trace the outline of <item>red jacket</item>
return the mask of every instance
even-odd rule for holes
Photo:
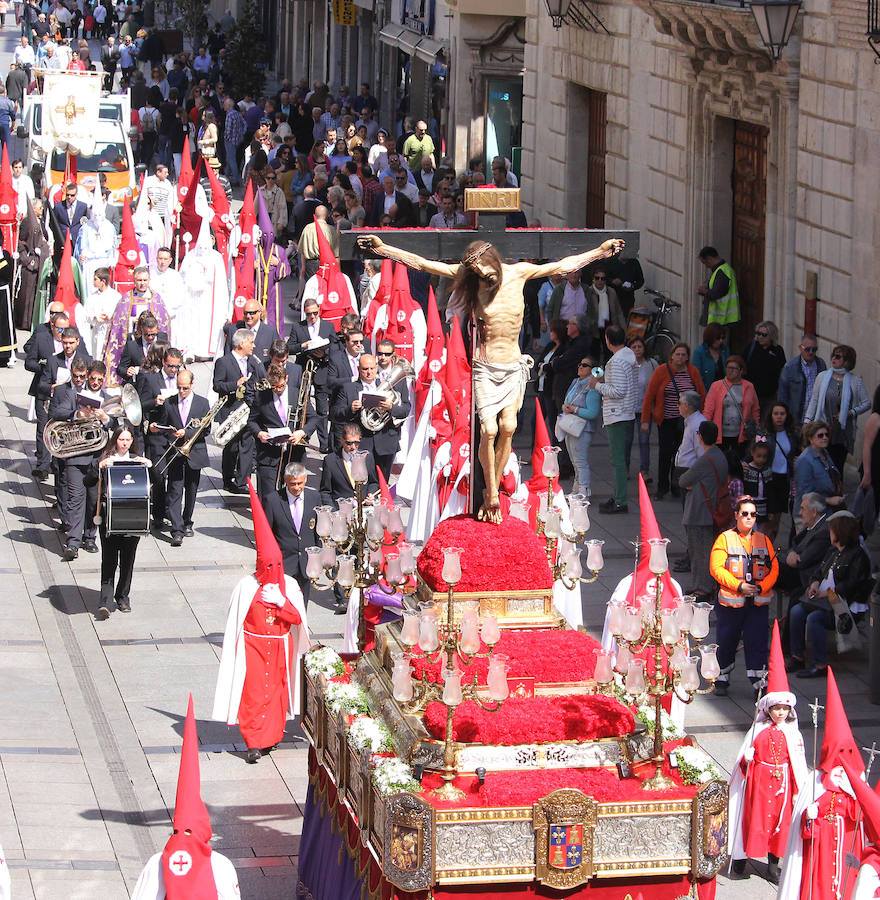
[[[670,366],[662,363],[654,372],[649,382],[643,403],[641,414],[641,419],[643,423],[651,420],[658,425],[664,420],[664,395],[666,386],[670,381]],[[687,370],[696,391],[700,394],[701,398],[705,398],[705,389],[698,370],[688,362]]]
[[[718,444],[722,439],[722,420],[723,404],[730,382],[724,378],[712,384],[705,398],[703,413],[707,420],[714,421],[718,428]],[[751,420],[756,423],[759,421],[759,405],[757,395],[753,384],[746,379],[742,379],[742,399],[741,420],[739,438],[740,443],[744,440],[743,432],[745,421]]]

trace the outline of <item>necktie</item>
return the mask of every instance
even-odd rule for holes
[[[189,401],[185,399],[180,402],[180,412],[182,424],[186,427],[188,416],[188,411]]]
[[[293,519],[295,528],[298,533],[300,531],[302,519],[301,496],[296,496],[293,501]]]
[[[280,419],[283,425],[286,420],[286,411],[285,406],[284,399],[283,395],[276,395],[276,407]]]
[[[356,358],[349,356],[352,372],[353,377],[358,374],[358,362]]]

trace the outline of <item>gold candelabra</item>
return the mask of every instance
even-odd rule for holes
[[[623,601],[610,604],[609,627],[618,642],[616,669],[625,675],[623,690],[634,701],[647,693],[654,705],[654,743],[652,760],[656,773],[642,785],[646,790],[665,790],[675,787],[675,783],[661,772],[664,762],[661,697],[672,692],[683,702],[690,703],[697,694],[710,693],[721,670],[716,657],[717,644],[702,644],[709,632],[710,603],[695,603],[692,596],[679,597],[674,608],[662,609],[662,579],[668,568],[666,549],[667,539],[650,539],[649,569],[654,576],[653,593],[637,598],[638,606],[627,606]],[[614,677],[610,652],[599,651],[595,677],[604,692],[610,692]],[[701,658],[690,654],[692,638]],[[700,688],[700,675],[711,685],[704,689]],[[648,650],[648,661],[636,657]]]
[[[322,578],[339,586],[347,599],[353,589],[359,589],[358,650],[363,653],[366,643],[365,590],[376,587],[389,596],[396,593],[411,594],[415,589],[414,577],[420,544],[406,542],[399,506],[368,505],[364,492],[368,477],[366,466],[367,451],[352,453],[351,472],[355,487],[355,497],[338,501],[338,510],[326,506],[316,507],[315,531],[323,545],[306,548],[307,558],[306,575],[316,586]],[[392,541],[385,540],[386,529],[392,535]],[[395,553],[383,552],[393,546]]]
[[[437,797],[450,801],[461,800],[466,795],[452,783],[457,776],[453,727],[455,708],[466,700],[472,700],[490,713],[499,710],[508,696],[506,656],[493,654],[501,635],[497,617],[486,615],[480,624],[475,603],[463,604],[461,623],[455,621],[454,586],[461,578],[460,556],[463,551],[458,548],[443,548],[444,558],[442,577],[448,586],[445,623],[438,623],[436,604],[422,604],[422,611],[404,610],[400,641],[410,651],[395,656],[392,677],[393,696],[407,712],[422,712],[429,702],[439,700],[446,705],[447,711],[444,743],[442,785],[432,792]],[[459,663],[466,666],[480,657],[489,659],[488,687],[489,703],[481,696],[476,671],[469,682],[462,684]],[[443,683],[429,681],[425,670],[418,679],[412,679],[411,664],[412,659],[423,659],[435,664],[444,661]],[[480,639],[489,647],[488,652],[480,652]]]

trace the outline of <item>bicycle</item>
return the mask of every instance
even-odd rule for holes
[[[646,287],[644,293],[651,295],[656,309],[652,310],[648,307],[640,307],[632,309],[627,319],[627,339],[640,338],[645,342],[645,355],[656,359],[662,363],[667,362],[673,347],[679,340],[679,336],[666,325],[666,320],[673,310],[681,308],[681,304],[673,300],[663,293]]]

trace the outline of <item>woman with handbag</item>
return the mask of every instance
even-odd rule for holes
[[[757,394],[752,383],[744,379],[745,364],[743,358],[737,355],[731,355],[728,359],[725,368],[725,378],[713,383],[707,393],[703,413],[708,420],[714,421],[719,428],[719,442],[723,451],[727,453],[733,451],[739,459],[743,458],[749,440],[757,430],[757,423],[759,416],[759,404]]]
[[[827,669],[826,632],[835,628],[836,621],[829,597],[830,591],[848,603],[851,617],[868,611],[867,603],[873,584],[870,559],[859,542],[859,522],[850,512],[841,511],[829,517],[829,531],[831,546],[800,602],[792,607],[789,614],[790,629],[791,663],[786,667],[790,671],[796,671],[798,678],[824,677]],[[812,649],[813,665],[805,669],[805,648],[808,635]]]
[[[658,367],[651,378],[642,404],[640,430],[648,434],[652,421],[658,425],[659,437],[658,468],[658,482],[654,500],[662,500],[671,489],[674,497],[680,496],[678,485],[672,476],[673,462],[683,435],[684,423],[679,407],[679,396],[686,390],[696,391],[701,398],[705,398],[705,390],[698,371],[690,362],[690,349],[688,344],[679,341],[672,349],[668,363]]]
[[[830,437],[828,452],[838,471],[842,472],[847,455],[853,451],[858,416],[872,407],[863,380],[852,372],[856,364],[856,351],[849,345],[837,345],[832,351],[829,369],[817,375],[804,418],[805,423],[821,419],[830,424]]]
[[[565,396],[561,414],[557,420],[556,433],[558,438],[564,437],[565,444],[575,469],[574,491],[589,498],[591,494],[590,479],[589,451],[595,426],[595,422],[600,410],[600,394],[589,385],[593,361],[585,356],[578,364],[578,376],[571,384]]]
[[[778,401],[773,403],[762,423],[763,430],[771,440],[771,468],[774,476],[771,485],[771,496],[768,501],[772,511],[768,513],[767,532],[774,542],[778,531],[782,512],[792,512],[792,474],[798,447],[795,434],[796,425],[788,406],[784,403]]]

